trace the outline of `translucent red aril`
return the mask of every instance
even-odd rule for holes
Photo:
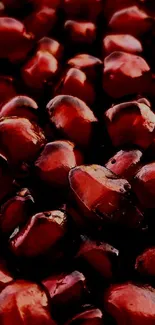
[[[155,307],[155,292],[154,288],[148,286],[142,285],[135,285],[131,283],[126,283],[122,284],[117,284],[110,287],[105,295],[105,310],[111,315],[118,325],[126,324],[147,325],[153,325],[155,320],[155,315],[154,311]]]
[[[74,68],[70,68],[62,78],[58,85],[56,89],[56,93],[59,94],[69,95],[77,97],[85,102],[89,105],[93,104],[95,100],[95,92],[94,87],[91,82],[89,82],[88,78],[84,72],[78,69]]]
[[[142,254],[137,257],[136,261],[135,268],[141,275],[146,276],[155,276],[155,248],[153,247],[145,250]]]
[[[142,152],[138,150],[122,150],[117,153],[107,162],[106,167],[106,168],[110,170],[115,174],[128,180],[129,181],[132,179],[140,167],[141,164],[140,161],[142,157]]]
[[[124,33],[128,33],[134,35],[134,36],[143,34],[144,33],[151,29],[153,25],[153,18],[149,16],[148,15],[148,14],[141,10],[136,6],[132,6],[132,7],[125,8],[121,10],[114,13],[109,22],[109,27],[115,32]]]
[[[104,61],[103,82],[103,88],[111,97],[116,98],[131,94],[147,92],[149,88],[151,81],[150,68],[146,62],[142,57],[133,54],[122,52],[118,52],[116,51],[107,56]]]
[[[51,248],[63,238],[66,233],[67,229],[67,221],[65,213],[60,211],[56,210],[48,212],[39,213],[31,217],[26,226],[13,237],[10,242],[10,246],[13,253],[18,256],[27,257],[34,257],[45,254]]]
[[[55,275],[43,280],[43,284],[46,288],[49,294],[50,298],[51,305],[51,309],[55,318],[65,318],[68,314],[68,316],[73,313],[74,308],[80,305],[86,292],[86,280],[83,274],[77,271],[75,271],[69,274],[65,274]],[[61,313],[60,315],[60,311],[61,309]]]
[[[47,106],[47,109],[50,121],[60,133],[73,142],[78,145],[84,147],[89,146],[93,132],[93,127],[97,122],[97,120],[93,113],[87,105],[81,100],[75,97],[67,95],[61,95],[57,96],[50,101]]]
[[[1,141],[0,146],[0,150],[5,154],[8,159],[9,163],[16,165],[20,164],[23,162],[29,162],[34,160],[44,144],[45,144],[45,138],[42,131],[38,125],[31,122],[25,118],[11,117],[5,118],[0,120],[0,137]]]
[[[39,39],[44,36],[48,34],[51,31],[55,24],[57,20],[57,17],[55,9],[45,6],[38,9],[38,10],[33,12],[27,17],[26,18],[24,22],[27,29],[27,30],[35,36],[35,38]]]
[[[58,72],[58,62],[54,56],[48,52],[38,51],[24,66],[22,70],[22,76],[24,81],[27,86],[35,90],[39,89],[43,90],[43,88],[46,82],[51,81],[55,77]]]
[[[108,34],[103,40],[103,53],[104,55],[108,55],[116,51],[121,51],[133,54],[140,53],[144,50],[143,49],[141,42],[136,38],[129,34]]]
[[[39,285],[35,283],[22,280],[19,280],[9,285],[1,292],[0,297],[0,323],[4,325],[12,325],[12,319],[15,324],[28,325],[54,325],[55,323],[51,318],[48,306],[48,299],[45,292],[43,290]],[[9,314],[8,312],[9,309]]]
[[[106,19],[109,19],[112,15],[114,13],[121,9],[126,8],[130,6],[135,5],[137,4],[137,0],[114,0],[116,1],[110,0],[106,0],[104,4],[104,12]]]
[[[78,18],[82,17],[83,18],[91,21],[92,20],[96,20],[99,14],[101,13],[102,9],[102,1],[100,0],[64,0],[64,4],[63,4],[65,12],[69,18],[74,18],[72,17]]]
[[[17,193],[18,194],[7,201],[1,206],[0,213],[0,227],[2,232],[5,233],[12,233],[16,227],[17,227],[21,225],[26,222],[29,216],[32,212],[33,210],[34,200],[29,190],[27,189],[22,189],[21,191]]]
[[[94,270],[100,275],[105,278],[109,279],[113,278],[113,271],[115,270],[119,252],[118,250],[106,243],[101,242],[99,243],[95,241],[89,240],[86,236],[80,246],[80,248],[78,252],[77,257],[82,263],[82,265],[85,261],[90,269],[90,267]]]
[[[134,190],[140,202],[144,207],[149,208],[155,208],[155,163],[153,162],[154,163],[150,163],[142,167],[135,176],[134,183]]]
[[[16,116],[20,117],[24,117],[30,120],[31,121],[37,121],[38,117],[37,116],[38,105],[37,104],[34,100],[29,97],[25,96],[16,96],[10,100],[3,106],[2,107],[0,111],[0,118],[3,117]]]
[[[97,78],[98,72],[102,67],[102,62],[99,58],[86,54],[77,54],[76,56],[68,60],[68,64],[71,68],[72,67],[82,70],[85,73],[88,78],[94,81]]]
[[[155,130],[155,114],[151,110],[147,103],[143,103],[136,101],[132,101],[113,106],[105,112],[105,116],[107,128],[113,144],[114,146],[129,145],[136,145],[144,149],[146,149],[153,142]]]
[[[38,41],[38,44],[37,51],[48,52],[51,54],[58,60],[62,57],[63,53],[63,47],[58,41],[48,37],[44,37]]]
[[[49,185],[59,187],[66,187],[68,184],[68,174],[70,170],[70,169],[83,162],[83,158],[82,155],[79,150],[76,149],[74,144],[70,142],[60,140],[62,141],[57,141],[51,142],[47,144],[35,163],[36,171],[37,174],[42,181]]]
[[[65,324],[68,325],[77,324],[90,325],[102,325],[103,323],[103,315],[100,309],[94,308],[92,308],[80,313],[75,316]]]
[[[74,43],[83,43],[90,44],[94,42],[96,37],[96,27],[94,23],[90,22],[80,21],[69,20],[65,22],[64,28],[67,34],[69,41],[73,42]]]
[[[0,292],[10,283],[13,281],[13,278],[9,271],[8,272],[7,266],[4,260],[0,260]]]
[[[130,184],[124,179],[117,178],[112,172],[105,168],[101,166],[97,165],[92,165],[88,166],[79,166],[72,169],[69,173],[69,177],[70,187],[72,194],[72,202],[76,202],[78,209],[83,216],[84,220],[87,221],[87,227],[92,224],[100,228],[105,223],[115,224],[127,227],[137,227],[142,219],[142,215],[132,203],[129,194],[130,188]]]
[[[22,22],[10,17],[0,17],[0,39],[1,47],[0,58],[6,58],[13,62],[16,61],[20,60],[25,59],[26,56],[28,52],[31,48],[33,43],[32,42],[33,38],[31,34],[27,34],[25,27]]]

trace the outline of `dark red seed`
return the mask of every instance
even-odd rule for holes
[[[48,103],[47,108],[48,113],[50,121],[60,133],[73,142],[78,145],[84,147],[88,146],[90,142],[92,137],[94,124],[96,124],[97,120],[93,113],[87,105],[81,100],[75,97],[67,95],[58,95]]]
[[[80,324],[87,325],[102,325],[103,323],[103,315],[100,309],[91,308],[93,309],[89,309],[77,315],[67,322],[66,325],[73,325],[71,324],[80,325]]]
[[[78,69],[74,68],[70,68],[63,77],[56,88],[56,94],[67,95],[69,95],[77,97],[85,102],[89,105],[92,105],[94,102],[96,97],[94,87],[91,82],[89,82],[88,78],[84,72]]]
[[[111,35],[107,35],[103,40],[103,53],[104,55],[108,55],[116,51],[121,51],[133,54],[140,53],[144,50],[143,49],[141,42],[136,38],[129,34],[109,34]]]
[[[141,275],[154,277],[155,275],[155,248],[153,247],[145,250],[142,254],[137,257],[136,261],[135,268]]]
[[[1,206],[0,213],[0,227],[3,233],[9,233],[13,232],[15,228],[21,225],[25,222],[26,222],[33,209],[34,200],[29,190],[27,189],[22,189],[21,191],[17,193],[18,194],[7,201]]]
[[[128,102],[116,105],[107,110],[105,114],[107,128],[113,144],[114,146],[129,145],[136,145],[141,148],[146,149],[153,142],[155,130],[155,114],[151,110],[150,106],[147,105],[147,101],[146,103],[134,101],[132,102]]]
[[[105,295],[105,309],[113,318],[115,322],[119,325],[125,324],[130,323],[128,324],[145,325],[153,325],[155,321],[155,312],[154,314],[155,306],[155,292],[154,288],[148,286],[142,285],[144,286],[138,286],[131,283],[126,283],[122,284],[117,284],[110,287]]]
[[[48,37],[44,37],[38,41],[38,44],[37,51],[47,52],[51,54],[58,60],[62,58],[63,52],[63,47],[58,41]]]
[[[101,69],[102,67],[102,62],[99,58],[86,54],[77,54],[76,56],[68,60],[68,65],[71,67],[76,68],[81,70],[85,73],[88,78],[94,81],[96,80],[98,73],[98,69]]]
[[[110,170],[115,174],[128,180],[129,181],[133,178],[137,171],[140,167],[140,161],[142,156],[142,152],[138,150],[134,150],[124,151],[122,150],[117,153],[107,162],[106,167],[106,168]]]
[[[83,162],[83,158],[81,153],[80,152],[80,151],[75,148],[74,144],[68,141],[64,141],[60,140],[62,141],[56,141],[46,144],[43,151],[35,163],[36,171],[37,174],[42,181],[51,186],[61,187],[65,187],[68,186],[68,174],[70,170],[70,169]]]
[[[87,44],[91,44],[95,41],[96,35],[96,28],[95,24],[91,22],[79,21],[71,20],[67,20],[65,23],[64,28],[67,35],[67,37],[69,41],[74,43],[75,44],[83,43]]]
[[[145,60],[141,57],[133,54],[122,52],[116,51],[107,56],[104,61],[103,84],[104,89],[110,96],[114,98],[118,98],[123,96],[132,94],[139,93],[147,92],[149,88],[151,83],[151,79],[150,68]]]
[[[88,166],[81,166],[73,168],[69,173],[69,178],[70,186],[73,198],[80,212],[87,221],[88,228],[91,223],[99,227],[106,223],[122,225],[126,227],[133,228],[138,226],[142,218],[142,215],[132,203],[130,198],[128,197],[131,186],[125,179],[121,179],[116,176],[107,169],[101,166],[97,165],[92,165]]]
[[[50,211],[50,215],[46,213],[39,213],[31,217],[26,226],[13,237],[10,242],[10,246],[13,253],[18,256],[25,257],[35,257],[44,254],[63,238],[66,233],[67,229],[67,221],[66,216],[63,212],[59,211]]]
[[[6,117],[13,116],[24,117],[31,121],[37,121],[38,119],[37,114],[38,106],[36,102],[32,99],[30,97],[24,96],[16,96],[10,100],[3,106],[2,107],[0,111],[0,117]]]

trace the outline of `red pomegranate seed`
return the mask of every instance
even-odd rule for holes
[[[121,179],[116,176],[107,169],[101,166],[97,165],[91,165],[89,166],[79,166],[72,169],[69,173],[69,181],[73,199],[77,205],[78,208],[86,221],[87,219],[87,228],[91,223],[96,226],[100,227],[104,224],[108,223],[113,224],[117,224],[122,225],[126,227],[137,227],[141,220],[142,216],[140,212],[133,205],[131,201],[128,196],[130,188],[129,183],[125,179]]]
[[[51,54],[58,60],[62,58],[63,52],[63,46],[57,41],[51,38],[47,37],[44,37],[38,41],[38,44],[37,51],[45,52],[49,52]]]
[[[48,303],[48,299],[45,293],[39,285],[35,283],[22,280],[19,280],[7,286],[0,294],[0,323],[6,325],[11,324],[13,319],[14,324],[33,325],[42,325],[40,324],[49,325],[53,325],[56,323],[52,319],[49,312]],[[9,314],[8,312],[9,309]]]
[[[0,213],[0,227],[3,233],[10,233],[14,231],[14,229],[22,224],[27,221],[29,215],[30,215],[33,210],[34,200],[29,190],[27,189],[22,189],[21,191],[17,193],[18,194],[7,201],[1,206]]]
[[[49,212],[39,213],[31,217],[26,226],[13,237],[10,242],[10,246],[13,253],[18,256],[27,257],[35,257],[39,255],[43,255],[61,239],[63,238],[66,233],[67,227],[67,221],[66,216],[63,212],[59,211],[51,211]]]
[[[142,167],[135,176],[134,183],[134,190],[139,200],[142,205],[143,206],[147,208],[154,208],[155,206],[155,190],[154,186],[155,182],[155,163],[153,162],[154,163],[150,163]]]
[[[98,73],[99,69],[103,68],[102,67],[102,62],[99,58],[86,54],[79,54],[69,60],[68,61],[68,65],[71,67],[76,68],[81,70],[85,73],[88,78],[94,81],[96,80]]]
[[[152,248],[146,249],[142,254],[137,257],[135,267],[138,272],[142,275],[149,276],[155,276],[155,249],[153,246]]]
[[[93,104],[95,100],[95,92],[94,87],[92,84],[87,78],[86,74],[82,71],[78,69],[74,68],[70,68],[62,78],[56,88],[56,94],[70,95],[73,96],[77,97],[85,102],[89,105]]]
[[[111,315],[118,325],[129,323],[139,325],[153,325],[155,320],[155,315],[154,311],[155,307],[155,293],[154,288],[148,286],[142,285],[144,286],[138,286],[131,283],[126,283],[122,284],[117,284],[110,287],[105,295],[105,308],[107,312]]]
[[[36,171],[36,172],[40,179],[44,181],[47,184],[53,186],[60,187],[64,187],[68,186],[68,174],[71,168],[75,167],[77,164],[81,164],[83,162],[83,158],[82,155],[79,150],[76,149],[73,143],[66,141],[61,141],[63,140],[59,141],[56,141],[48,143],[44,148],[43,152],[41,154],[35,163]]]
[[[111,35],[107,35],[103,40],[103,53],[104,55],[108,55],[112,53],[112,52],[119,51],[125,52],[133,54],[140,53],[144,50],[143,49],[141,42],[136,38],[131,35],[127,34],[109,34]]]
[[[113,278],[113,274],[114,266],[115,268],[114,262],[116,262],[118,258],[119,252],[118,250],[106,243],[102,243],[102,242],[98,243],[87,238],[84,238],[77,255],[77,258],[81,260],[83,264],[85,261],[88,265],[90,267],[98,273],[98,274],[107,279],[109,279]]]
[[[117,153],[107,162],[106,167],[106,168],[110,170],[115,174],[128,180],[129,181],[132,179],[140,167],[140,161],[142,157],[142,152],[138,150],[122,150]]]
[[[53,316],[55,316],[55,318],[64,318],[68,315],[72,314],[73,310],[75,307],[80,305],[87,290],[86,289],[86,280],[83,274],[77,271],[75,271],[69,274],[65,274],[55,275],[43,280],[43,284],[46,288],[49,294],[51,305],[51,309],[53,312]],[[60,315],[60,311],[61,309],[61,313]]]
[[[68,38],[69,42],[72,42],[76,44],[80,43],[91,44],[95,41],[96,35],[96,27],[94,23],[90,22],[81,21],[67,20],[65,23],[64,28]]]
[[[32,35],[27,33],[24,24],[17,20],[13,18],[9,17],[0,17],[0,39],[1,47],[0,58],[6,58],[13,62],[25,59],[32,46],[33,42],[32,43],[33,39]]]
[[[22,70],[22,76],[24,81],[26,85],[32,89],[37,90],[43,90],[43,88],[46,82],[50,81],[55,77],[58,72],[58,62],[54,56],[48,52],[38,51],[24,66]]]
[[[129,145],[136,145],[144,149],[146,149],[153,142],[155,129],[155,114],[151,110],[147,103],[144,103],[136,101],[123,103],[112,107],[106,111],[105,115],[107,128],[113,144],[114,146]]]
[[[16,116],[20,117],[24,117],[31,121],[37,121],[38,119],[37,114],[38,106],[36,102],[32,99],[30,97],[24,96],[16,96],[10,100],[3,106],[2,107],[0,111],[0,118],[3,117]]]
[[[27,17],[26,18],[24,22],[27,29],[27,30],[35,36],[35,38],[39,39],[42,37],[47,35],[53,28],[57,20],[57,17],[55,9],[47,7],[43,6],[45,7],[42,7],[32,13]]]
[[[151,83],[150,68],[146,62],[142,57],[137,56],[133,54],[122,52],[118,52],[116,51],[107,56],[104,61],[103,82],[103,88],[110,96],[114,98],[118,98],[123,96],[132,94],[139,93],[147,92]]]
[[[125,8],[121,10],[114,13],[109,22],[109,27],[115,32],[123,33],[127,33],[131,34],[135,36],[140,35],[146,32],[152,28],[153,24],[153,18],[149,16],[148,15],[148,14],[141,10],[136,6],[132,6],[132,7]]]
[[[75,97],[67,95],[58,95],[48,103],[47,108],[48,113],[50,121],[55,127],[61,133],[67,138],[72,141],[76,144],[80,146],[84,147],[88,146],[91,140],[92,135],[93,131],[93,127],[97,122],[97,120],[93,113],[87,105],[81,100]]]
[[[6,156],[10,164],[17,165],[23,162],[29,162],[35,159],[42,147],[45,143],[45,138],[42,131],[37,124],[31,122],[25,118],[15,117],[5,118],[0,120],[0,139],[1,137],[0,149]]]

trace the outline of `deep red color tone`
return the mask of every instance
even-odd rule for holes
[[[31,121],[37,121],[38,119],[37,114],[38,106],[36,102],[32,99],[30,97],[24,96],[16,96],[9,101],[3,106],[2,107],[0,111],[0,118],[3,117],[15,116],[22,117],[26,118]]]
[[[155,249],[153,246],[152,248],[146,249],[142,254],[137,257],[135,267],[138,272],[142,275],[147,276],[155,276]]]
[[[155,292],[154,288],[147,286],[137,286],[131,283],[120,284],[114,285],[109,289],[105,295],[105,308],[108,313],[114,318],[118,325],[127,324],[127,323],[131,324],[142,325],[153,325],[155,320],[155,315],[154,311],[155,307]]]
[[[19,61],[25,59],[33,44],[33,37],[32,35],[27,33],[24,24],[17,20],[13,18],[9,17],[0,17],[0,41],[1,47],[0,58],[6,58],[13,62]]]
[[[143,58],[135,55],[123,52],[116,51],[107,56],[104,61],[103,82],[103,88],[111,97],[116,98],[131,94],[147,92],[151,83],[150,68],[146,62]]]
[[[0,227],[3,233],[12,233],[15,229],[17,227],[21,225],[27,221],[28,217],[31,213],[33,210],[34,200],[29,190],[27,189],[22,189],[21,191],[17,193],[17,194],[2,205],[0,211]]]
[[[82,312],[74,317],[69,321],[65,324],[68,325],[73,325],[71,324],[80,325],[80,324],[87,325],[101,325],[103,324],[103,320],[102,318],[103,316],[101,310],[93,308],[91,309],[89,309],[83,312]]]
[[[4,260],[0,260],[0,292],[9,284],[12,282],[13,282],[13,278],[9,271],[8,272],[7,266]]]
[[[146,207],[147,208],[155,208],[155,162],[152,162],[142,167],[135,176],[134,183],[134,190],[142,206]]]
[[[109,22],[109,27],[113,30],[111,31],[122,33],[128,33],[137,36],[149,31],[152,28],[153,24],[153,18],[149,16],[148,15],[148,14],[141,10],[136,6],[132,6],[132,7],[125,8],[121,10],[114,13]]]
[[[65,213],[58,211],[51,211],[49,212],[39,213],[31,217],[26,226],[13,237],[10,242],[10,246],[13,253],[18,256],[27,257],[35,257],[44,254],[61,239],[63,238],[66,233],[67,229],[67,221]]]
[[[16,92],[15,88],[14,83],[15,80],[11,77],[7,76],[0,76],[0,106],[2,105],[15,96],[16,96]]]
[[[60,187],[64,187],[68,186],[68,174],[71,168],[75,167],[75,166],[80,164],[83,163],[83,159],[82,155],[79,150],[75,148],[74,144],[68,141],[64,141],[60,140],[62,141],[56,141],[46,144],[43,151],[35,163],[36,171],[38,177],[47,184],[53,186]]]
[[[84,147],[88,146],[91,140],[93,129],[93,124],[97,124],[97,120],[93,113],[87,105],[81,100],[75,97],[67,95],[61,95],[57,96],[50,101],[47,106],[48,116],[49,114],[50,121],[60,133],[73,142],[78,145]]]
[[[27,282],[23,280],[19,280],[7,286],[1,293],[0,296],[0,323],[4,325],[12,325],[12,319],[15,324],[28,325],[55,325],[55,322],[51,318],[48,307],[48,300],[46,295],[44,291],[36,284],[31,282]]]
[[[139,150],[122,150],[117,153],[109,160],[105,166],[106,166],[106,168],[110,170],[115,174],[128,180],[129,181],[132,179],[140,167],[140,161],[142,157],[142,152]]]
[[[103,53],[104,55],[108,55],[112,53],[112,52],[119,51],[125,52],[133,54],[140,53],[144,50],[143,49],[141,42],[136,38],[129,34],[108,34],[103,40]]]
[[[68,40],[76,44],[80,43],[91,44],[95,41],[96,35],[96,27],[94,23],[90,22],[80,21],[69,20],[65,22],[64,28],[67,35]]]
[[[151,110],[147,103],[138,102],[137,100],[132,102],[128,102],[116,105],[107,110],[105,114],[106,123],[109,135],[110,135],[112,142],[114,146],[129,145],[136,145],[141,148],[146,149],[153,142],[155,131],[155,114]]]
[[[71,68],[72,67],[82,70],[85,73],[88,78],[94,81],[95,81],[98,75],[98,71],[102,68],[102,62],[99,58],[86,54],[79,54],[74,57],[68,60],[68,64]]]
[[[57,60],[61,59],[61,58],[63,54],[63,46],[57,41],[51,38],[47,37],[45,37],[41,38],[38,42],[38,44],[37,51],[46,52],[47,52],[53,55]]]
[[[27,30],[35,36],[35,38],[39,39],[45,35],[49,35],[48,34],[53,28],[57,20],[57,17],[55,9],[44,6],[35,11],[27,17],[26,18],[24,22],[27,29]]]
[[[60,94],[69,95],[77,97],[85,102],[89,105],[93,104],[95,100],[95,92],[93,84],[89,81],[85,73],[82,71],[76,68],[70,68],[61,79],[57,87],[56,88],[56,94]]]
[[[88,20],[96,20],[99,14],[101,13],[102,9],[102,1],[100,0],[63,0],[63,6],[68,18],[81,18]]]
[[[141,214],[132,203],[130,198],[128,196],[131,187],[129,183],[125,179],[121,179],[116,176],[107,169],[101,166],[97,165],[92,165],[88,166],[80,166],[76,167],[69,172],[69,178],[70,186],[73,198],[77,205],[79,210],[83,216],[84,220],[87,220],[87,228],[91,223],[99,227],[107,223],[113,224],[122,225],[126,227],[133,228],[138,226],[142,218]]]
[[[106,279],[112,279],[113,277],[113,273],[116,267],[115,263],[113,263],[117,261],[119,255],[119,251],[113,247],[106,243],[100,242],[100,243],[90,240],[86,237],[83,241],[78,252],[77,257],[78,258],[83,262],[83,261],[87,263],[89,267],[90,267],[94,270],[100,275]]]
[[[5,118],[0,120],[0,138],[1,136],[0,150],[5,154],[8,159],[9,163],[16,165],[20,164],[23,162],[30,162],[34,160],[44,144],[45,144],[45,138],[42,131],[38,125],[30,122],[28,119],[24,118],[12,117],[8,117],[10,118]]]
[[[72,308],[75,308],[75,306],[80,305],[83,299],[83,297],[86,291],[86,280],[83,274],[77,271],[74,271],[73,273],[67,274],[54,275],[42,281],[43,284],[46,288],[49,294],[51,305],[51,309],[55,315],[56,318],[63,318],[63,313],[68,315],[72,314]],[[60,316],[60,309],[62,314]]]
[[[58,72],[58,62],[54,56],[48,52],[42,51],[38,51],[23,67],[22,72],[22,76],[24,81],[26,85],[32,89],[36,90],[43,90],[43,88],[47,82],[53,80],[53,79],[56,75]]]

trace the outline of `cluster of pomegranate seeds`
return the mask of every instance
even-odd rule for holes
[[[151,0],[1,0],[0,5],[0,325],[155,325],[155,74],[155,2]]]

